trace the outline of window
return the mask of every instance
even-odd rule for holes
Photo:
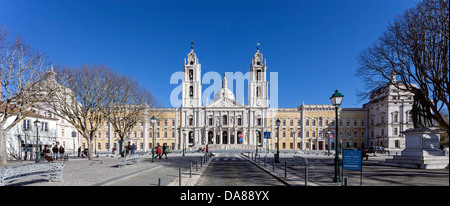
[[[193,118],[189,118],[189,125],[192,126],[194,125]]]
[[[261,118],[257,118],[257,125],[260,126],[262,125],[262,119]]]
[[[48,122],[41,122],[42,127],[41,125],[41,131],[48,131]]]
[[[228,123],[227,119],[227,115],[223,115],[223,125],[227,125],[227,121]]]
[[[193,78],[193,70],[189,70],[189,80],[191,80],[192,82]],[[191,66],[193,64],[192,60],[191,62]]]
[[[314,119],[312,119],[312,126],[316,126],[316,120]]]
[[[309,126],[309,119],[306,119],[305,124],[305,126]]]
[[[357,122],[358,122],[356,117],[354,120],[354,127],[357,127]]]
[[[237,121],[238,121],[238,125],[242,125],[242,118],[239,117]]]
[[[394,128],[393,132],[395,136],[396,135],[397,137],[398,133],[398,128]]]
[[[23,120],[23,129],[25,130],[29,130],[30,128],[30,120],[25,120],[27,119]]]
[[[195,96],[193,94],[193,86],[190,86],[189,89],[189,96],[191,97]]]
[[[211,125],[213,125],[213,118],[210,117],[208,120],[208,124]]]

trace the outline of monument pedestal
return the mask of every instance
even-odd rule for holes
[[[406,145],[404,149],[399,156],[394,156],[393,159],[387,159],[384,163],[384,165],[396,166],[412,168],[433,169],[440,169],[449,168],[449,157],[445,156],[444,152],[440,148],[440,135],[443,131],[438,128],[418,128],[414,129],[410,129],[401,133],[405,134],[406,141]]]

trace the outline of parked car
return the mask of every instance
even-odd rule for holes
[[[371,146],[370,148],[369,146],[368,153],[379,153],[383,154],[387,152],[386,151],[383,147],[379,146]]]

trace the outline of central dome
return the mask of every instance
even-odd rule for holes
[[[218,100],[222,98],[226,98],[230,99],[234,101],[235,99],[235,97],[232,91],[227,88],[222,88],[220,91],[215,94],[215,96],[214,101]]]
[[[227,88],[227,81],[225,77],[225,75],[222,82],[222,89],[220,91],[215,94],[214,101],[218,100],[222,98],[226,98],[230,99],[234,101],[235,99],[235,97],[232,91]]]

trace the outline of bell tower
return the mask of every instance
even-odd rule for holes
[[[194,42],[191,42],[191,52],[187,56],[187,62],[184,58],[184,79],[182,82],[182,107],[197,107],[201,106],[201,66],[195,53],[193,48]]]
[[[268,107],[268,81],[266,81],[266,69],[267,71],[266,63],[266,59],[263,63],[263,55],[259,51],[259,43],[257,43],[257,50],[252,60],[252,64],[250,66],[250,79],[249,83],[248,92],[249,97],[248,100],[248,105],[252,107]]]

